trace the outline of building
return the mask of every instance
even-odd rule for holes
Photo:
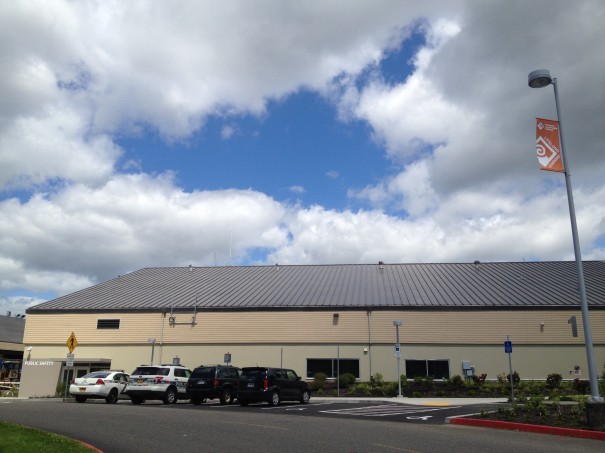
[[[11,316],[11,312],[8,312],[6,316],[0,315],[0,359],[21,359],[23,355],[23,342],[25,323],[25,316],[18,315],[16,316]]]
[[[236,366],[265,365],[291,367],[310,380],[318,370],[332,377],[349,371],[362,381],[380,373],[387,380],[396,380],[397,366],[395,347],[397,330],[400,338],[400,372],[409,377],[431,375],[437,378],[486,374],[489,380],[508,371],[508,358],[503,345],[508,337],[513,344],[512,365],[523,379],[545,379],[549,373],[560,373],[565,378],[587,378],[587,361],[574,262],[407,264],[381,264],[371,265],[292,265],[284,266],[145,268],[27,309],[24,343],[32,355],[24,362],[21,396],[40,396],[53,393],[59,380],[100,368],[122,369],[129,372],[141,363],[181,363],[191,368],[202,364],[223,363],[229,356]],[[605,262],[595,261],[583,263],[597,365],[601,367],[605,359]],[[66,370],[67,342],[73,332],[76,340],[72,368]]]
[[[25,316],[18,315],[14,317],[11,316],[10,310],[5,317],[0,315],[0,383],[8,380],[13,381],[20,381],[21,360],[23,355],[23,341],[25,322]]]

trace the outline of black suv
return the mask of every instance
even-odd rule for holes
[[[307,383],[300,378],[293,370],[280,368],[254,367],[247,367],[242,369],[242,373],[239,380],[238,399],[240,406],[246,406],[251,402],[262,401],[266,401],[272,406],[278,405],[282,401],[299,401],[303,404],[307,404],[310,399],[310,391]]]
[[[221,404],[232,404],[237,396],[239,377],[242,369],[236,367],[223,365],[207,366],[202,365],[194,369],[188,380],[186,390],[190,397],[192,403],[198,405],[202,403],[205,399],[212,399],[219,398]]]

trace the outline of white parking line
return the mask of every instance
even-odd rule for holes
[[[374,417],[381,417],[397,415],[415,414],[438,411],[448,409],[454,409],[461,406],[454,406],[439,408],[429,408],[423,407],[405,408],[400,405],[381,405],[377,406],[363,407],[319,411],[323,413],[355,416]]]

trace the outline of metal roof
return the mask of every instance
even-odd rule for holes
[[[436,308],[515,308],[520,309],[543,308],[579,308],[576,265],[573,261],[560,262],[525,262],[405,264],[300,265],[145,268],[29,308],[26,313],[105,311],[152,311],[164,309],[247,310],[280,309],[285,310],[351,309]],[[588,261],[583,264],[589,306],[605,308],[605,261]]]

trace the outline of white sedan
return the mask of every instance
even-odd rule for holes
[[[75,379],[70,386],[70,394],[75,397],[77,403],[84,403],[88,398],[105,399],[106,403],[111,404],[116,403],[119,397],[127,398],[123,392],[129,380],[129,375],[121,371],[96,371]]]

